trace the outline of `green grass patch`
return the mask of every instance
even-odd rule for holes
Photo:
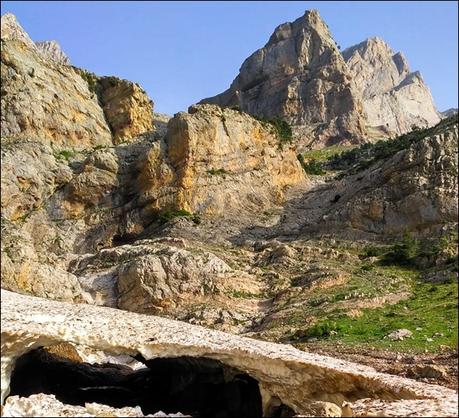
[[[354,146],[333,145],[328,147],[316,150],[312,150],[301,153],[306,160],[313,159],[320,162],[325,162],[329,160],[329,159],[346,151],[348,151],[354,148]]]
[[[62,150],[54,152],[54,157],[59,160],[63,160],[68,161],[72,158],[75,157],[76,153],[72,150]]]
[[[379,348],[389,348],[398,350],[427,351],[437,351],[441,345],[457,349],[458,333],[458,314],[457,310],[458,292],[458,281],[440,284],[425,283],[415,279],[411,283],[411,297],[396,304],[374,309],[363,309],[363,315],[357,318],[350,318],[344,315],[333,321],[333,335],[324,331],[320,336],[321,330],[330,330],[330,320],[322,321],[316,324],[310,329],[305,331],[304,335],[315,335],[333,341],[339,341],[351,345],[369,345]],[[393,341],[385,337],[391,332],[402,328],[408,329],[413,333],[412,337],[399,341]]]
[[[297,157],[302,167],[307,174],[314,175],[322,175],[326,174],[326,171],[322,168],[322,164],[315,159],[311,159],[306,162],[302,154],[298,154]]]
[[[308,151],[297,155],[298,160],[307,174],[314,175],[322,175],[326,174],[326,165],[328,161],[335,156],[340,154],[352,148],[352,146],[344,146],[336,145],[321,149]]]

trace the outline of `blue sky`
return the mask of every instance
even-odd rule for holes
[[[34,41],[57,39],[74,64],[101,75],[113,75],[135,81],[143,86],[155,103],[155,111],[173,114],[204,98],[222,92],[230,85],[244,59],[266,43],[275,27],[282,23],[293,20],[302,15],[306,9],[316,8],[329,26],[336,41],[343,49],[372,36],[380,36],[396,51],[403,51],[413,70],[420,70],[431,90],[439,110],[458,106],[458,2],[425,2],[319,2],[315,1],[279,2],[80,2],[2,1],[2,13],[13,12]]]

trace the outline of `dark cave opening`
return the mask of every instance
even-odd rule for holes
[[[60,401],[67,404],[80,405],[90,402],[95,402],[118,408],[128,406],[140,406],[144,414],[152,414],[161,411],[168,413],[180,413],[197,417],[262,417],[262,402],[258,382],[247,374],[224,364],[219,361],[203,357],[158,358],[150,360],[142,360],[146,367],[134,370],[127,366],[109,363],[103,364],[94,364],[74,362],[57,356],[41,348],[30,351],[18,359],[11,377],[10,395],[28,396],[39,393],[52,394]]]

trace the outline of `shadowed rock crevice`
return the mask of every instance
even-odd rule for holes
[[[181,413],[197,417],[262,417],[262,401],[257,381],[245,373],[225,365],[219,361],[201,357],[158,358],[146,361],[140,357],[146,367],[134,370],[127,366],[109,363],[101,364],[78,363],[57,356],[42,349],[36,349],[19,358],[12,374],[10,395],[28,396],[39,393],[52,394],[60,401],[66,404],[77,405],[93,402],[118,408],[140,406],[144,414],[155,413],[161,411],[168,413]]]

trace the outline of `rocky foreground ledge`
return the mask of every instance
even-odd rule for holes
[[[49,404],[53,394],[58,400],[66,399],[66,393],[48,393],[48,397],[34,395],[35,403],[16,396],[21,394],[19,368],[24,373],[24,359],[26,355],[30,372],[26,380],[36,380],[37,360],[46,357],[30,354],[63,342],[104,352],[107,356],[132,356],[147,366],[130,374],[150,373],[159,361],[169,361],[165,379],[173,382],[174,373],[182,373],[179,365],[186,364],[188,376],[196,387],[210,370],[224,369],[224,382],[218,387],[227,392],[229,379],[234,388],[243,383],[256,392],[250,401],[254,409],[246,414],[256,411],[264,416],[272,416],[280,406],[294,415],[363,416],[456,416],[458,409],[457,393],[449,389],[377,372],[372,368],[324,356],[300,351],[288,345],[275,344],[236,336],[172,320],[122,311],[114,309],[52,301],[2,290],[1,380],[3,415],[14,409],[16,416],[26,416],[28,406],[33,405],[35,416],[39,416],[39,399],[45,399],[44,404]],[[73,410],[83,411],[81,407],[65,405],[56,401],[53,405],[53,412],[65,417]],[[57,364],[71,373],[69,358],[54,361],[53,373],[58,374]],[[164,412],[190,414],[184,401],[173,410],[169,404]],[[98,365],[91,373],[107,373],[107,366]],[[116,365],[126,378],[128,366]],[[90,416],[95,407],[86,405],[86,416]],[[88,363],[80,363],[79,369],[93,367]],[[143,414],[152,412],[141,407]],[[149,400],[156,394],[149,392]],[[118,405],[119,409],[131,405]]]

